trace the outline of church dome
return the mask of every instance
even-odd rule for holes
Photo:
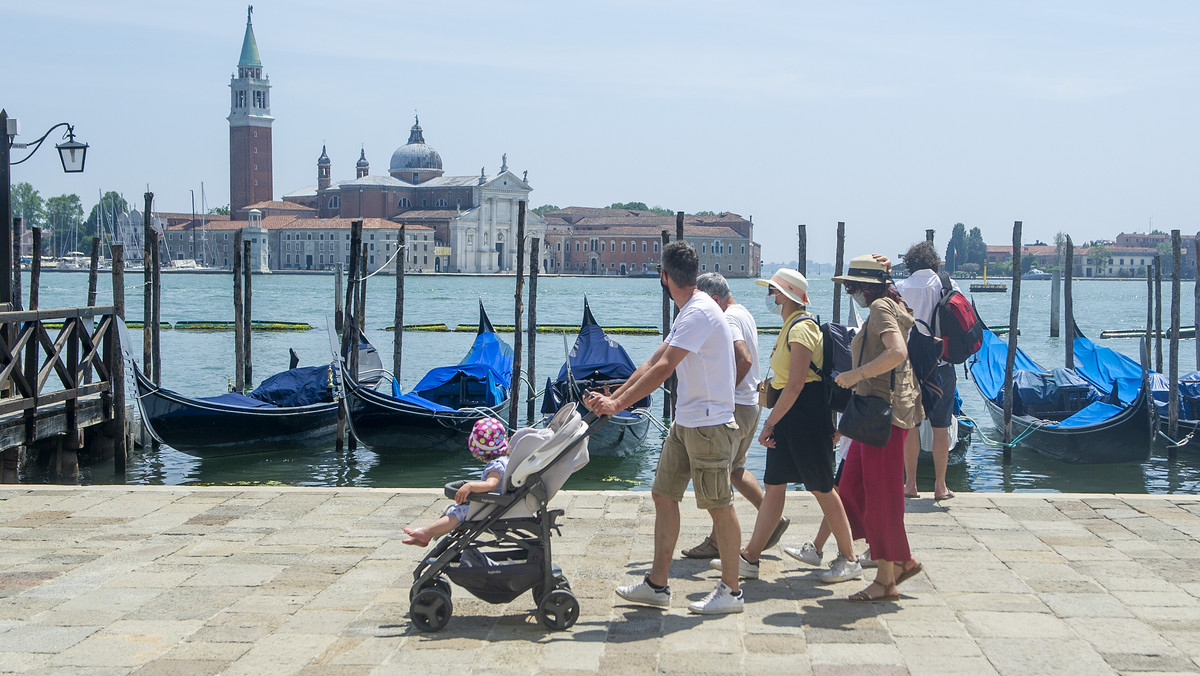
[[[394,174],[399,172],[429,170],[441,171],[443,167],[440,155],[435,149],[425,144],[421,127],[418,119],[411,129],[408,143],[395,151],[391,158],[389,172]]]

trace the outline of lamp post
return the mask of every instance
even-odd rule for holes
[[[35,154],[52,132],[61,127],[66,127],[67,131],[63,135],[64,142],[56,144],[64,172],[79,173],[83,171],[88,144],[77,142],[73,130],[74,126],[64,122],[55,125],[32,143],[17,143],[13,141],[19,133],[19,119],[9,118],[5,110],[0,110],[0,128],[5,135],[0,146],[0,217],[4,217],[0,229],[0,271],[0,303],[11,303],[14,263],[12,255],[11,166],[25,162]],[[11,161],[11,149],[27,149],[33,147],[25,157],[15,162]],[[40,255],[40,251],[33,254]]]

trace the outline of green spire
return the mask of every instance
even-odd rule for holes
[[[238,65],[243,66],[262,67],[262,65],[253,31],[250,15],[248,10],[248,17],[245,34]]]

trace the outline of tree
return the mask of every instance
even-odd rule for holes
[[[13,217],[22,217],[24,228],[41,227],[45,222],[46,213],[44,201],[36,189],[26,182],[20,182],[11,187],[11,209]]]
[[[549,212],[556,211],[560,209],[557,205],[547,204],[542,205],[532,209],[532,212],[540,215],[544,215]]]
[[[46,203],[46,218],[49,232],[55,243],[51,249],[52,255],[60,255],[71,247],[77,246],[84,235],[82,231],[83,219],[83,208],[79,197],[74,194],[57,196],[49,198]]]
[[[1021,257],[1021,263],[1022,273],[1028,273],[1033,267],[1034,261],[1034,257],[1030,255],[1026,255]]]
[[[1156,248],[1160,262],[1161,268],[1167,275],[1173,270],[1173,247],[1172,243],[1167,241],[1157,243]]]
[[[112,233],[116,228],[116,220],[120,215],[128,212],[128,204],[120,194],[114,191],[110,191],[103,195],[98,203],[92,207],[88,217],[84,224],[84,229],[87,234],[93,236],[100,236],[106,232]]]
[[[1064,258],[1067,235],[1061,231],[1058,231],[1054,237],[1054,242],[1056,249],[1055,265],[1056,269],[1064,269]]]
[[[645,211],[662,216],[671,216],[676,213],[669,209],[656,205],[653,207],[647,206],[646,202],[630,202],[624,203],[616,202],[606,207],[610,209],[621,209],[633,211]]]
[[[947,245],[945,260],[945,266],[950,274],[958,271],[959,266],[968,262],[967,255],[966,229],[964,223],[956,223],[953,227],[952,234]]]
[[[1105,270],[1111,255],[1110,249],[1105,244],[1094,244],[1089,250],[1087,257],[1088,262],[1095,270],[1095,276],[1103,276],[1103,271]]]
[[[702,211],[697,212],[692,215],[699,216],[716,216],[716,213],[710,210]]]
[[[982,236],[980,228],[976,227],[971,229],[966,244],[967,254],[967,258],[966,262],[981,264],[986,260],[987,254],[987,248]]]
[[[987,270],[995,276],[1005,277],[1008,276],[1012,276],[1012,259],[990,264]]]
[[[229,204],[225,204],[227,205],[216,207],[210,208],[207,214],[214,215],[230,215],[231,213]]]

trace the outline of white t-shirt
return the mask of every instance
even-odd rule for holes
[[[733,342],[744,341],[750,353],[752,362],[750,368],[741,381],[736,384],[734,395],[734,402],[739,405],[755,405],[759,402],[757,388],[760,377],[760,371],[758,361],[758,334],[756,324],[751,314],[743,305],[734,303],[725,310],[725,317],[730,327]],[[736,376],[736,360],[735,362],[735,378]]]
[[[913,273],[907,278],[899,281],[895,285],[904,300],[913,311],[913,318],[921,321],[915,323],[915,329],[926,335],[930,334],[922,323],[927,323],[931,329],[935,329],[934,314],[935,308],[942,296],[942,286],[939,274],[927,268]],[[954,290],[962,292],[957,283],[951,278],[951,285]]]
[[[730,423],[734,421],[734,386],[735,370],[732,355],[732,338],[728,322],[720,308],[710,296],[697,291],[681,309],[665,342],[688,352],[676,368],[678,378],[675,423],[690,428]]]

